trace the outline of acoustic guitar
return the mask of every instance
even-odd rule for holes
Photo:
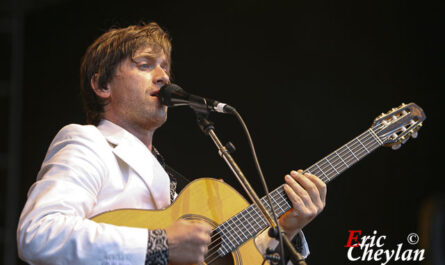
[[[106,212],[92,218],[93,221],[123,226],[153,229],[160,229],[168,227],[180,218],[203,221],[213,226],[212,241],[205,259],[205,265],[260,265],[263,261],[263,257],[257,249],[254,242],[254,237],[268,226],[257,206],[251,205],[234,189],[227,184],[217,180],[207,178],[196,180],[187,185],[172,204],[165,209],[159,211],[155,210],[123,209]],[[375,119],[371,127],[347,143],[305,170],[316,175],[326,183],[332,180],[347,169],[381,146],[389,146],[396,150],[411,137],[416,139],[417,133],[426,117],[422,109],[413,103],[394,108],[387,113],[383,113]],[[292,204],[288,199],[282,185],[269,194],[279,217],[292,208]],[[265,196],[261,201],[269,208],[268,200]]]

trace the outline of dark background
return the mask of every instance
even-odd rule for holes
[[[189,92],[229,103],[239,110],[250,128],[270,189],[283,183],[283,176],[291,169],[306,168],[368,128],[376,116],[403,103],[415,102],[423,108],[428,118],[417,139],[411,140],[397,152],[387,148],[380,149],[340,176],[328,186],[327,208],[304,230],[311,249],[308,264],[359,264],[347,261],[345,246],[349,230],[362,230],[365,235],[377,230],[379,235],[388,235],[384,249],[395,249],[397,243],[404,243],[404,248],[421,248],[407,244],[406,237],[411,232],[419,233],[424,244],[429,236],[421,233],[422,209],[444,196],[440,129],[443,101],[440,93],[443,85],[443,68],[439,1],[255,1],[251,0],[241,1],[65,1],[46,2],[26,11],[25,20],[25,41],[21,172],[18,211],[22,209],[28,189],[34,180],[49,143],[60,128],[67,124],[85,122],[79,94],[79,70],[80,58],[90,43],[112,26],[125,26],[143,21],[156,21],[170,32],[173,40],[173,65],[174,81]],[[217,153],[211,141],[199,131],[190,108],[169,110],[169,121],[156,133],[155,144],[171,166],[190,178],[211,177],[223,178],[241,192],[240,187]],[[244,135],[234,117],[212,114],[219,135],[224,142],[230,140],[237,146],[235,157],[258,192],[263,195]],[[424,217],[428,224],[432,217]]]

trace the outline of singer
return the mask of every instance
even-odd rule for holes
[[[89,220],[94,216],[107,211],[126,208],[160,210],[169,206],[177,197],[174,178],[166,172],[162,158],[152,144],[154,132],[167,121],[167,107],[161,104],[158,95],[160,88],[170,82],[171,43],[168,34],[155,23],[110,30],[102,35],[87,49],[81,64],[81,93],[88,125],[70,124],[61,129],[50,145],[34,184],[30,188],[27,201],[21,214],[17,231],[18,250],[20,258],[31,264],[196,264],[204,261],[211,238],[212,228],[207,224],[180,219],[163,229],[149,229],[112,225]],[[309,252],[301,229],[320,213],[325,206],[326,184],[311,174],[302,175],[301,171],[291,171],[285,178],[285,190],[294,207],[278,220],[285,234],[292,239],[303,256],[307,256]],[[256,236],[256,243],[263,252],[267,247],[276,247],[277,242],[263,233]]]

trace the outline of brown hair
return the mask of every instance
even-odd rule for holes
[[[112,29],[100,36],[87,50],[82,60],[80,71],[80,77],[81,95],[87,118],[87,123],[97,125],[102,117],[104,110],[104,106],[108,103],[96,95],[91,85],[91,80],[97,73],[97,82],[100,89],[104,89],[114,76],[117,67],[123,60],[133,57],[136,51],[150,45],[155,53],[163,51],[167,58],[169,68],[170,67],[171,57],[171,43],[169,35],[156,22],[152,22],[148,24],[134,25],[124,28]]]

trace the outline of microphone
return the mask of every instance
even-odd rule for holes
[[[176,84],[168,84],[161,87],[158,96],[160,100],[161,104],[165,105],[169,107],[184,106],[189,106],[196,111],[201,112],[207,112],[212,111],[222,113],[228,113],[232,114],[235,109],[229,105],[224,103],[219,102],[215,100],[198,96],[188,93]]]

